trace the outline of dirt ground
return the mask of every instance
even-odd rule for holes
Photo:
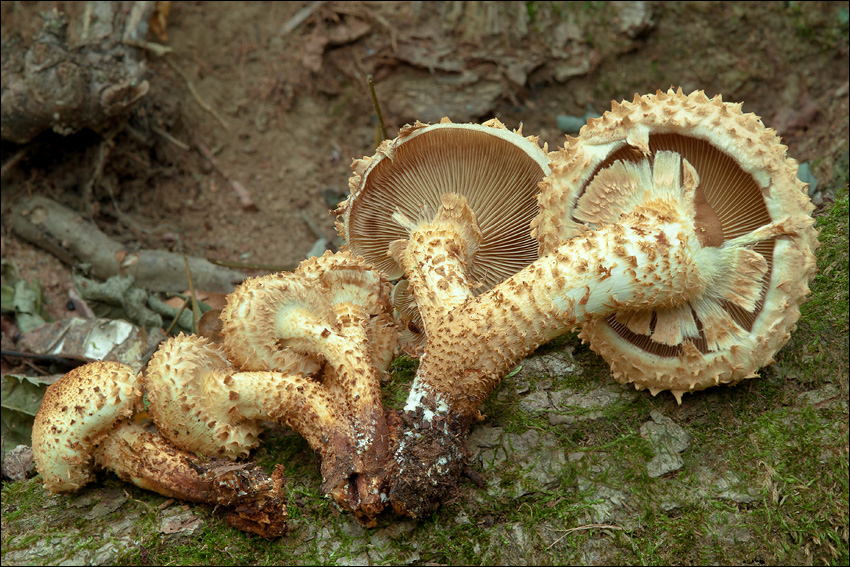
[[[482,121],[494,116],[556,148],[563,138],[555,116],[605,112],[613,101],[675,85],[740,102],[781,133],[792,157],[810,163],[823,188],[834,179],[834,164],[847,149],[848,76],[846,43],[834,27],[847,3],[601,3],[326,2],[290,32],[286,25],[307,3],[221,3],[183,2],[174,4],[167,21],[167,42],[174,65],[148,54],[150,91],[110,140],[88,130],[66,137],[48,133],[36,139],[3,179],[2,254],[16,265],[23,279],[38,278],[44,287],[51,316],[65,318],[70,267],[17,238],[10,229],[9,208],[23,195],[44,194],[91,217],[96,226],[130,248],[169,249],[229,262],[291,267],[303,259],[319,238],[334,239],[332,205],[345,195],[351,159],[374,152],[377,121],[366,78],[372,74],[390,138],[407,122],[437,120],[445,114],[455,121]],[[25,42],[42,25],[39,13],[58,3],[2,2],[3,38]],[[256,207],[245,209],[227,179],[242,183]],[[197,141],[214,152],[217,170],[193,148]],[[101,176],[94,177],[99,147],[109,147]],[[5,141],[2,147],[4,164],[23,147]],[[88,203],[81,188],[94,179]],[[175,69],[183,71],[198,97]]]

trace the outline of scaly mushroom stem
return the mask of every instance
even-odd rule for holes
[[[357,507],[370,519],[374,519],[386,505],[386,481],[385,466],[388,458],[391,435],[382,402],[377,362],[372,355],[367,362],[358,359],[372,352],[371,344],[374,334],[370,329],[370,317],[364,308],[356,304],[347,302],[335,304],[341,337],[347,341],[345,356],[356,361],[354,365],[347,364],[333,367],[333,371],[324,379],[338,384],[335,388],[344,390],[349,397],[353,424],[352,433],[355,439],[356,452],[354,470],[356,474],[357,493],[360,503]]]
[[[284,469],[279,464],[270,479],[261,469],[250,463],[238,463],[216,458],[200,459],[191,454],[176,449],[157,434],[149,432],[141,425],[130,421],[123,421],[98,446],[93,454],[95,463],[105,469],[113,471],[120,478],[137,486],[169,497],[187,501],[222,506],[228,509],[226,520],[230,526],[270,538],[284,535],[288,516],[283,495]]]
[[[704,247],[696,230],[694,199],[698,178],[691,165],[672,152],[659,152],[653,164],[626,165],[626,181],[643,183],[643,192],[628,192],[631,211],[621,215],[617,224],[609,224],[571,239],[483,295],[463,302],[426,329],[429,339],[405,408],[413,428],[403,434],[396,456],[399,471],[390,498],[396,511],[417,515],[429,510],[451,482],[461,465],[451,462],[464,454],[457,437],[463,437],[478,413],[478,407],[515,362],[541,344],[585,322],[619,311],[654,308],[675,310],[689,300],[702,321],[712,318],[711,301],[721,299],[747,310],[754,309],[768,265],[762,256],[743,246],[757,239],[792,233],[797,228],[778,222],[743,239],[730,241],[718,247]],[[417,255],[430,244],[421,241],[415,228],[404,254]],[[699,332],[695,323],[666,331],[671,334],[689,336]]]
[[[436,326],[437,322],[453,309],[473,296],[472,289],[475,285],[468,276],[470,266],[483,237],[474,213],[468,205],[466,197],[451,193],[440,195],[442,205],[432,220],[417,224],[398,211],[392,217],[410,232],[413,245],[407,240],[397,240],[390,244],[389,251],[395,261],[404,269],[409,282],[409,290],[415,298],[425,329]]]
[[[356,474],[358,502],[353,508],[362,510],[369,518],[374,518],[384,506],[382,496],[385,476],[384,467],[388,453],[390,435],[382,404],[378,372],[371,353],[369,325],[369,316],[362,307],[352,303],[344,303],[335,305],[337,319],[334,330],[328,329],[324,322],[301,310],[296,318],[292,312],[280,317],[286,321],[278,325],[275,336],[285,339],[297,338],[299,343],[326,360],[330,368],[324,377],[329,393],[346,406],[351,422],[352,445],[349,450],[354,452],[352,474]]]
[[[302,377],[270,372],[235,372],[205,386],[205,396],[209,405],[216,408],[216,414],[227,413],[229,418],[249,422],[273,420],[292,428],[300,434],[320,457],[324,491],[341,504],[351,507],[347,494],[349,479],[354,468],[352,450],[355,444],[345,411],[317,382]]]
[[[711,293],[737,303],[753,301],[767,264],[761,256],[743,247],[701,248],[691,225],[675,218],[673,207],[662,213],[656,208],[643,207],[621,218],[621,224],[607,226],[571,240],[487,293],[462,305],[447,316],[433,332],[418,372],[416,388],[440,393],[437,397],[446,403],[455,415],[474,416],[480,404],[517,360],[545,342],[595,317],[605,316],[620,309],[639,309],[653,306],[673,308],[685,301]],[[446,384],[453,385],[447,393]]]

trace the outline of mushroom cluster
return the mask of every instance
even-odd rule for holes
[[[432,511],[452,491],[466,465],[466,433],[480,415],[478,407],[517,361],[541,344],[573,328],[609,362],[615,379],[655,394],[668,389],[680,404],[684,393],[750,378],[788,341],[815,270],[817,236],[806,191],[775,132],[735,104],[673,89],[618,104],[553,153],[495,121],[480,125],[416,123],[379,147],[375,156],[354,161],[350,198],[340,205],[338,228],[348,243],[344,251],[304,261],[295,272],[248,279],[229,298],[221,316],[220,341],[185,335],[167,340],[138,379],[105,362],[74,371],[51,387],[36,421],[35,452],[39,470],[52,490],[74,490],[90,479],[92,464],[111,469],[142,486],[181,497],[168,473],[135,465],[142,443],[166,455],[179,450],[227,460],[245,456],[257,443],[263,420],[274,420],[296,429],[320,457],[324,492],[368,527],[389,503],[396,513],[417,517]],[[399,346],[401,328],[406,351],[422,356],[405,406],[399,413],[382,407],[380,385]],[[261,525],[272,500],[284,519],[278,470],[249,503],[233,503],[246,524]],[[130,434],[144,387],[157,433]],[[112,401],[114,418],[68,436],[77,415],[98,415]],[[108,456],[111,443],[126,448],[119,464]],[[94,407],[71,406],[71,389]]]
[[[440,194],[441,204],[430,218],[395,213],[393,217],[407,235],[389,244],[388,252],[402,267],[423,320],[427,341],[401,420],[408,426],[399,433],[390,496],[395,511],[416,516],[430,511],[456,482],[465,461],[465,434],[479,416],[478,407],[514,364],[539,345],[571,329],[581,328],[581,337],[610,362],[615,379],[655,393],[669,389],[680,403],[683,393],[753,377],[788,340],[814,272],[817,235],[805,186],[797,177],[797,162],[790,158],[775,132],[736,105],[698,91],[688,95],[671,89],[618,104],[548,156],[550,172],[540,185],[539,212],[531,224],[541,257],[479,296],[469,295],[471,254],[475,251],[477,210],[453,191]],[[352,186],[363,176],[356,162]],[[349,246],[359,254],[358,240],[349,238]]]
[[[171,444],[143,416],[140,378],[126,365],[113,362],[93,362],[70,371],[47,389],[34,422],[32,438],[34,459],[45,486],[51,492],[75,491],[93,479],[95,468],[111,470],[125,481],[169,497],[221,506],[228,510],[226,521],[230,525],[271,539],[284,534],[287,510],[281,493],[284,479],[283,467],[277,466],[270,479],[261,469],[250,464],[238,464],[222,459],[202,459]]]
[[[229,523],[270,538],[281,535],[285,526],[286,510],[281,492],[283,468],[279,466],[269,480],[257,467],[232,463],[258,445],[263,421],[277,421],[298,431],[321,458],[324,492],[369,526],[387,502],[385,470],[396,425],[392,414],[384,414],[379,384],[395,354],[397,333],[389,301],[391,288],[384,275],[346,251],[305,260],[295,272],[248,279],[231,294],[221,316],[220,341],[182,334],[164,342],[138,377],[127,366],[114,363],[91,363],[69,373],[48,389],[36,419],[33,438],[35,461],[48,489],[55,491],[74,491],[91,479],[94,468],[108,469],[142,487],[180,499],[232,507]],[[142,394],[148,402],[149,423],[143,428],[135,422],[143,411]]]

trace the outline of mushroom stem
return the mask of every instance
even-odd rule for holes
[[[390,434],[381,397],[378,361],[373,360],[371,344],[373,334],[370,330],[370,317],[362,306],[351,303],[335,304],[341,336],[346,342],[344,355],[351,363],[335,366],[330,376],[326,376],[324,380],[338,382],[340,387],[346,391],[351,408],[352,428],[356,450],[354,470],[357,474],[357,491],[360,501],[359,507],[372,519],[384,508],[382,494],[386,477],[384,469],[389,454]]]
[[[621,224],[609,225],[570,240],[485,294],[469,301],[454,310],[434,329],[428,329],[430,340],[416,377],[412,395],[431,392],[457,416],[474,417],[478,407],[516,361],[543,343],[596,317],[606,316],[617,311],[658,307],[674,308],[681,303],[708,294],[719,294],[730,301],[752,305],[766,268],[765,260],[755,252],[739,246],[701,248],[690,223],[676,217],[673,207],[662,213],[653,208],[643,207],[621,218]]]
[[[310,351],[323,357],[329,366],[324,377],[324,383],[330,396],[336,399],[351,420],[346,449],[341,445],[318,452],[323,455],[323,475],[326,480],[325,490],[341,503],[347,498],[355,498],[357,503],[348,502],[346,507],[362,511],[372,519],[384,508],[380,494],[384,491],[382,486],[386,477],[384,470],[389,448],[390,434],[382,404],[378,368],[373,360],[370,341],[369,316],[363,307],[353,303],[341,303],[334,306],[337,318],[335,331],[323,327],[319,333],[320,321],[313,321],[312,326],[315,332],[310,343]],[[329,478],[325,476],[325,459],[328,454],[353,459],[346,476],[356,475],[356,496],[341,496],[338,473]],[[306,333],[298,338],[303,343],[309,340]],[[329,470],[341,471],[335,464]],[[309,329],[310,324],[303,324],[300,328]]]
[[[270,479],[261,469],[250,463],[237,463],[217,458],[199,459],[193,455],[176,449],[157,434],[148,432],[143,426],[131,421],[124,421],[113,430],[94,451],[93,457],[96,464],[115,473],[122,479],[144,489],[177,499],[226,507],[228,511],[226,521],[231,526],[269,538],[276,538],[284,534],[288,517],[283,495],[284,472],[282,466],[278,465]]]
[[[338,498],[345,491],[352,468],[352,449],[354,443],[344,409],[315,381],[301,377],[271,372],[233,372],[214,384],[208,384],[205,391],[209,404],[218,406],[220,412],[225,410],[231,415],[249,421],[274,420],[297,431],[320,457],[324,492]]]
[[[426,329],[434,327],[441,318],[473,296],[472,289],[475,285],[467,275],[476,251],[482,240],[482,235],[474,213],[469,206],[465,197],[454,193],[440,195],[442,205],[432,220],[416,224],[398,211],[392,216],[399,224],[411,232],[412,245],[409,240],[397,240],[390,244],[389,251],[393,258],[405,271],[410,283],[410,290],[414,297]]]

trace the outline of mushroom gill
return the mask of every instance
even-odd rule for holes
[[[495,119],[484,124],[457,124],[444,119],[442,123],[429,125],[418,122],[401,130],[397,138],[383,142],[374,156],[353,162],[354,174],[350,181],[351,196],[336,211],[342,216],[338,229],[350,248],[393,279],[402,278],[403,270],[385,254],[390,243],[407,237],[407,231],[390,219],[397,210],[408,218],[428,220],[441,207],[440,195],[456,193],[466,197],[479,222],[483,238],[470,274],[472,280],[483,283],[483,292],[537,258],[537,244],[528,233],[528,225],[537,213],[535,198],[538,192],[538,183],[548,171],[545,150],[541,150],[535,137],[524,138],[520,131],[511,132]]]

